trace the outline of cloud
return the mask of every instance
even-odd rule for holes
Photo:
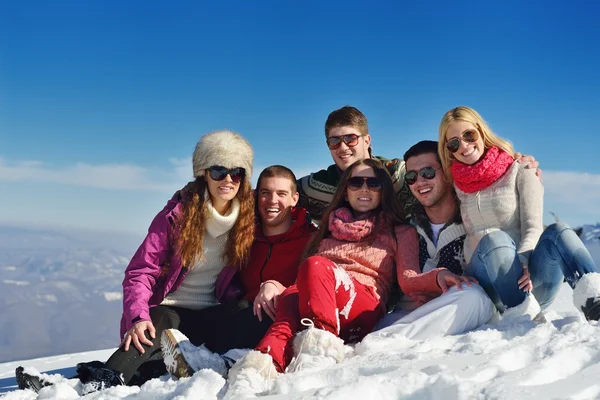
[[[600,175],[581,172],[561,171],[544,171],[542,176],[546,199],[551,199],[555,201],[574,206],[588,208],[595,211],[600,203]]]
[[[12,163],[0,158],[0,181],[17,182],[38,182],[91,187],[112,190],[122,190],[172,192],[184,183],[192,178],[191,158],[181,159],[169,159],[172,167],[167,169],[149,168],[131,164],[104,164],[94,165],[83,163],[60,167],[38,161],[20,161]]]

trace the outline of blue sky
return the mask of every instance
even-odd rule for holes
[[[191,178],[191,155],[198,139],[206,132],[224,128],[236,130],[248,138],[255,148],[255,171],[274,163],[288,164],[299,176],[326,167],[332,162],[324,141],[323,125],[329,111],[350,103],[367,114],[376,154],[399,158],[416,140],[436,139],[439,120],[448,109],[463,104],[476,108],[499,135],[511,140],[518,151],[535,155],[544,172],[546,222],[551,222],[550,210],[572,225],[600,222],[600,168],[598,164],[600,99],[600,28],[597,23],[600,5],[596,0],[552,3],[546,1],[464,2],[328,2],[232,1],[205,5],[200,2],[117,1],[0,1],[0,95],[0,223],[142,233],[172,193]]]

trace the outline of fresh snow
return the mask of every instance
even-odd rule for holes
[[[486,326],[476,331],[461,335],[435,338],[423,341],[413,341],[400,338],[385,339],[374,346],[357,345],[353,350],[349,346],[346,362],[321,370],[309,370],[279,376],[268,398],[312,398],[341,400],[365,398],[382,399],[562,399],[583,400],[600,398],[600,324],[586,322],[573,306],[572,290],[564,283],[555,302],[545,314],[549,322],[538,325],[527,323],[498,327]],[[60,373],[71,377],[76,362],[107,359],[113,350],[107,350],[0,364],[0,391],[6,392],[3,400],[47,399],[51,398],[68,399],[77,398],[82,389],[76,380],[60,380],[56,386],[43,389],[38,396],[30,391],[15,391],[14,369],[19,365],[50,373]],[[218,399],[222,397],[225,380],[213,371],[201,370],[192,377],[177,381],[166,376],[149,382],[141,387],[118,387],[87,395],[85,399]]]

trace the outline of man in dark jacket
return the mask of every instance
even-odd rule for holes
[[[366,116],[357,108],[350,106],[345,106],[330,113],[325,124],[325,139],[334,163],[327,168],[303,177],[298,180],[298,190],[300,194],[299,205],[307,209],[314,220],[319,221],[324,211],[332,200],[342,175],[345,170],[355,161],[370,158],[376,158],[382,162],[390,174],[401,205],[406,212],[414,199],[411,194],[403,179],[405,170],[404,161],[397,159],[389,160],[385,158],[372,155],[372,145]]]

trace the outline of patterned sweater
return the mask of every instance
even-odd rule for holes
[[[412,222],[416,227],[419,238],[419,264],[422,271],[426,272],[439,267],[443,267],[458,275],[462,275],[466,264],[464,257],[464,244],[466,233],[462,221],[459,208],[457,208],[454,218],[446,223],[439,232],[437,246],[433,243],[433,234],[429,220],[423,207],[418,203],[413,207],[412,218]]]
[[[461,213],[467,236],[464,247],[465,251],[465,260],[469,262],[481,238],[492,231],[502,230],[512,238],[517,246],[517,251],[521,262],[527,267],[530,254],[535,247],[543,230],[543,186],[535,174],[535,169],[529,169],[515,161],[501,177],[490,186],[475,193],[466,193],[456,188],[456,192],[461,204]]]
[[[418,268],[417,235],[413,227],[406,225],[395,226],[393,233],[388,230],[381,230],[373,241],[365,240],[357,242],[350,242],[329,237],[322,240],[315,255],[326,257],[344,269],[360,283],[373,287],[384,305],[387,300],[395,275],[402,291],[407,294],[415,292],[442,292],[437,283],[438,268],[421,274]]]
[[[304,207],[315,221],[320,221],[325,210],[332,200],[343,172],[334,164],[325,169],[298,179],[297,184],[300,196],[298,206]],[[390,160],[377,156],[377,159],[383,162],[391,176],[401,207],[403,207],[407,216],[410,215],[408,211],[414,202],[414,197],[407,186],[404,182],[405,168],[405,162],[399,159],[394,159]]]

